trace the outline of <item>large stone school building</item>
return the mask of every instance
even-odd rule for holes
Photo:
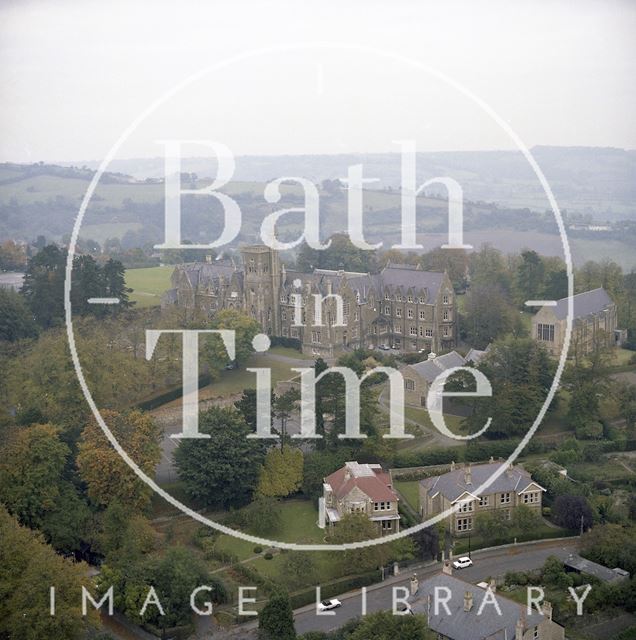
[[[171,280],[172,288],[163,295],[162,306],[177,305],[182,308],[202,312],[211,317],[221,309],[237,309],[256,319],[268,335],[299,340],[304,352],[323,357],[333,357],[344,350],[358,348],[390,348],[408,352],[421,351],[438,352],[453,349],[457,341],[457,307],[452,285],[447,273],[426,271],[411,265],[389,264],[378,274],[320,269],[307,273],[286,269],[276,251],[262,245],[252,245],[241,248],[242,265],[210,260],[204,262],[184,264],[176,267]],[[316,294],[326,298],[322,304],[321,325],[316,324]],[[342,300],[342,327],[337,324],[337,300],[329,295],[338,294]],[[297,324],[295,309],[298,295],[301,302],[301,324]]]

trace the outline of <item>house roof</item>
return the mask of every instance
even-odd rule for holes
[[[592,290],[577,294],[573,296],[573,318],[582,318],[588,315],[601,312],[614,302],[604,288],[600,287]],[[558,319],[564,319],[567,317],[568,305],[568,296],[557,301],[556,306],[552,308],[555,315]]]
[[[501,612],[500,616],[489,595],[481,614],[477,615],[484,599],[489,594],[487,590],[445,573],[441,573],[420,583],[416,593],[408,599],[413,613],[427,615],[429,627],[437,633],[454,640],[511,640],[515,638],[516,625],[520,619],[524,621],[525,630],[538,626],[544,620],[544,616],[534,609],[531,614],[527,615],[525,605],[517,603],[496,593],[493,594]],[[438,592],[438,612],[435,616],[434,600],[436,587],[444,587],[450,590],[450,599],[447,604],[450,616],[440,602],[446,598],[446,592]],[[473,604],[469,611],[464,611],[464,598],[467,591],[472,592]]]
[[[335,496],[340,499],[346,496],[356,487],[375,501],[398,501],[397,494],[392,490],[390,477],[378,464],[362,464],[353,461],[345,463],[345,466],[325,478],[324,482],[330,486]]]
[[[570,554],[564,562],[564,566],[572,569],[578,572],[586,574],[597,578],[605,582],[613,582],[621,580],[625,578],[625,573],[629,574],[620,568],[612,569],[586,559],[577,554]]]
[[[458,499],[464,492],[475,493],[476,489],[484,483],[501,467],[507,464],[502,462],[494,462],[470,467],[470,483],[466,483],[468,467],[462,467],[441,475],[428,478],[420,481],[420,484],[432,494],[439,493],[452,502]],[[514,466],[501,474],[487,489],[487,494],[507,492],[515,492],[520,493],[533,482],[529,472],[518,466]]]
[[[405,291],[412,289],[416,291],[428,290],[428,301],[434,301],[437,297],[444,279],[444,272],[423,271],[410,265],[393,264],[389,263],[382,271],[380,275],[380,280],[383,288],[387,286],[395,288],[400,287]]]
[[[438,375],[443,371],[451,368],[464,366],[467,362],[460,354],[455,351],[451,352],[438,357],[420,362],[409,366],[419,374],[423,378],[429,382],[433,382]]]

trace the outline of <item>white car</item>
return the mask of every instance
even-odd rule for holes
[[[318,606],[319,611],[325,611],[334,609],[339,607],[343,604],[337,599],[328,599],[330,600],[325,600],[319,603]]]
[[[462,569],[467,568],[473,565],[472,561],[469,557],[465,556],[467,557],[461,557],[454,561],[452,566],[456,569]]]

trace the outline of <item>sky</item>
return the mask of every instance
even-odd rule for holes
[[[413,139],[421,151],[502,149],[515,147],[513,141],[475,102],[436,75],[409,62],[415,60],[448,77],[488,104],[529,146],[540,145],[636,147],[636,54],[636,3],[625,1],[475,1],[422,2],[395,0],[298,2],[290,1],[174,2],[130,0],[54,2],[0,0],[0,161],[23,162],[101,160],[127,128],[152,103],[190,75],[245,52],[289,45],[287,49],[261,52],[208,72],[162,104],[121,142],[115,157],[154,157],[162,154],[161,139],[215,140],[228,146],[234,154],[303,154],[398,151],[395,140]]]

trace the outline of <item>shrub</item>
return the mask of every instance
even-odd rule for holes
[[[269,560],[273,559],[273,554],[270,552],[266,552],[263,557],[264,557],[265,560]]]
[[[261,546],[257,546],[253,548],[253,552],[256,554],[258,554],[262,553],[263,549]]]

